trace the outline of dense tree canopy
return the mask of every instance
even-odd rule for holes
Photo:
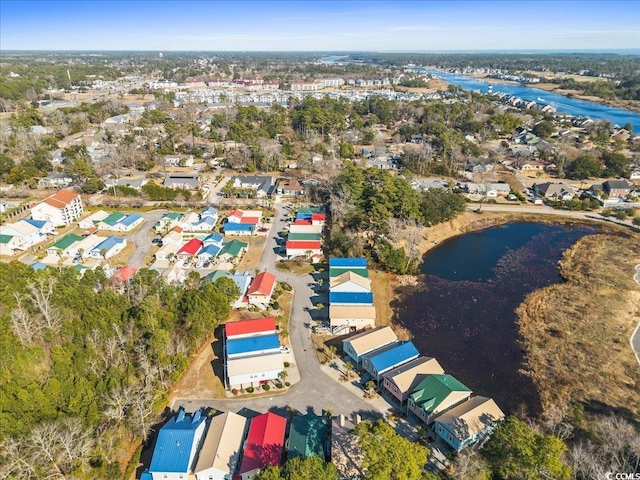
[[[82,277],[73,269],[35,271],[29,266],[15,262],[0,265],[0,362],[2,369],[0,396],[0,471],[15,479],[44,478],[59,472],[58,478],[120,478],[118,459],[138,439],[145,437],[155,418],[155,408],[162,402],[170,386],[185,371],[189,356],[230,312],[230,301],[237,293],[237,287],[227,279],[190,288],[168,287],[154,271],[142,270],[130,281],[125,294],[119,293],[121,286],[111,284],[100,271],[87,270]],[[64,454],[65,448],[77,448],[77,457],[70,458]],[[57,446],[44,448],[43,441]]]

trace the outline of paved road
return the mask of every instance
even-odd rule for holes
[[[336,414],[342,413],[348,415],[358,412],[365,418],[375,418],[381,416],[383,412],[377,411],[361,397],[353,393],[322,372],[311,341],[309,325],[312,320],[309,312],[314,310],[311,299],[315,294],[309,285],[315,283],[310,275],[298,276],[276,271],[274,266],[277,256],[275,252],[276,244],[275,237],[284,225],[282,219],[287,211],[278,205],[277,212],[258,268],[262,270],[266,269],[276,273],[278,281],[285,281],[294,287],[294,296],[289,329],[291,344],[301,378],[300,382],[292,386],[286,394],[247,400],[187,400],[175,399],[171,409],[183,404],[189,411],[201,407],[210,406],[223,411],[247,409],[262,412],[269,410],[286,414],[288,406],[304,413],[309,409],[314,409],[316,413],[330,409]]]
[[[160,218],[168,211],[166,210],[154,210],[140,214],[144,217],[145,221],[141,227],[132,234],[126,236],[127,242],[134,242],[136,248],[134,252],[128,260],[128,264],[138,269],[145,267],[144,260],[151,249],[152,245],[148,236],[149,232]]]

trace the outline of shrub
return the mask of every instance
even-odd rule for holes
[[[287,368],[290,366],[290,362],[286,362],[286,360],[284,363],[284,367]]]
[[[291,291],[293,287],[289,284],[285,282],[282,282],[281,285],[282,289],[286,291]]]
[[[276,384],[276,388],[281,389],[283,388],[283,384],[279,382],[277,383]]]
[[[290,382],[286,381],[285,384],[285,386],[289,387],[291,385]]]
[[[272,309],[275,310],[279,310],[280,308],[279,302],[275,301],[274,301],[271,306]]]
[[[238,390],[234,388],[234,390],[233,388],[231,392],[233,395],[237,395],[238,394]]]
[[[265,384],[262,386],[263,390],[268,391],[270,390],[270,385],[266,384]]]
[[[249,386],[246,390],[247,393],[252,393],[254,392],[254,388],[250,386],[250,388]]]

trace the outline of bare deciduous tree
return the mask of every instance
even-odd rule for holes
[[[39,325],[22,304],[21,298],[18,294],[14,294],[18,305],[11,312],[12,330],[23,346],[30,346],[34,344],[37,338],[39,338],[41,331]]]
[[[63,318],[59,309],[53,305],[52,298],[56,281],[52,276],[47,278],[41,278],[35,282],[29,282],[27,285],[27,296],[33,303],[40,313],[45,327],[52,330],[57,331],[60,327]]]

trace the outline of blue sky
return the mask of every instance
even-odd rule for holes
[[[159,51],[182,50],[229,51],[422,51],[525,50],[601,50],[640,49],[640,0],[612,1],[481,1],[284,1],[104,1],[96,0],[74,1],[24,1],[0,0],[0,49],[53,50],[146,50]]]

